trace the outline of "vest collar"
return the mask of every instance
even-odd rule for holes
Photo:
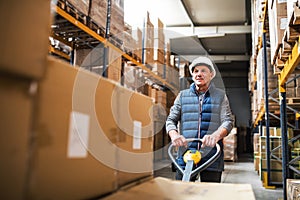
[[[195,94],[199,96],[200,95],[196,89],[196,87],[195,83],[192,83],[190,87],[190,91]],[[206,92],[203,92],[206,94],[204,95],[209,94],[213,89],[214,91],[215,86],[214,83],[210,83],[210,84]]]

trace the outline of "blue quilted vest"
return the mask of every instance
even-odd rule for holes
[[[180,127],[182,135],[186,138],[203,138],[203,136],[207,134],[211,134],[218,129],[219,126],[221,125],[220,116],[221,105],[224,98],[225,92],[217,88],[212,84],[209,89],[205,94],[202,100],[202,107],[200,110],[200,100],[194,84],[192,84],[189,89],[183,90],[181,93],[181,125]],[[211,165],[207,170],[216,171],[223,171],[224,169],[223,141],[221,140],[218,142],[222,150],[221,155],[218,160]],[[207,147],[202,150],[202,157],[203,157],[198,165],[200,165],[209,159],[216,152],[216,148]],[[193,142],[189,144],[189,149],[199,149],[199,142]]]

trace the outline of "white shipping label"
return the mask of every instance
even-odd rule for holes
[[[134,122],[133,138],[133,149],[141,149],[141,139],[142,127],[142,123],[138,121],[134,121],[133,124]]]
[[[278,4],[283,3],[287,3],[287,0],[278,0]]]
[[[88,154],[88,149],[87,151],[89,136],[89,127],[90,119],[89,115],[73,111],[70,116],[69,136],[67,157],[70,158],[86,158]]]
[[[280,28],[281,30],[285,30],[288,24],[288,22],[287,18],[281,18],[280,21]]]

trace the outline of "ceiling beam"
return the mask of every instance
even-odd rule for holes
[[[185,12],[188,17],[188,19],[190,22],[192,29],[194,26],[194,24],[188,11],[187,12],[187,8],[183,1],[184,0],[179,0],[181,4],[181,5],[183,8]]]
[[[229,63],[235,61],[248,61],[250,60],[250,56],[248,55],[210,55],[210,58],[216,63]],[[184,55],[179,57],[187,61],[191,61],[198,57],[200,55]]]
[[[224,36],[227,34],[246,34],[251,33],[251,25],[235,25],[233,26],[196,26],[192,28],[190,27],[166,27],[167,32],[173,32],[178,34],[170,34],[174,37],[173,38],[177,35],[182,37],[183,36],[193,36],[197,35],[197,36],[202,38],[205,37],[217,37]]]

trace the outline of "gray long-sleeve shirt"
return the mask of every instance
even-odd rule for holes
[[[167,117],[166,124],[166,129],[167,133],[171,130],[177,130],[178,132],[178,122],[180,121],[181,113],[181,106],[180,97],[181,93],[179,93],[174,102],[174,104],[171,108],[169,116]],[[234,117],[231,111],[231,110],[227,96],[225,95],[223,100],[222,102],[220,114],[221,124],[220,128],[221,127],[225,128],[228,132],[228,133],[232,130],[234,123]]]

